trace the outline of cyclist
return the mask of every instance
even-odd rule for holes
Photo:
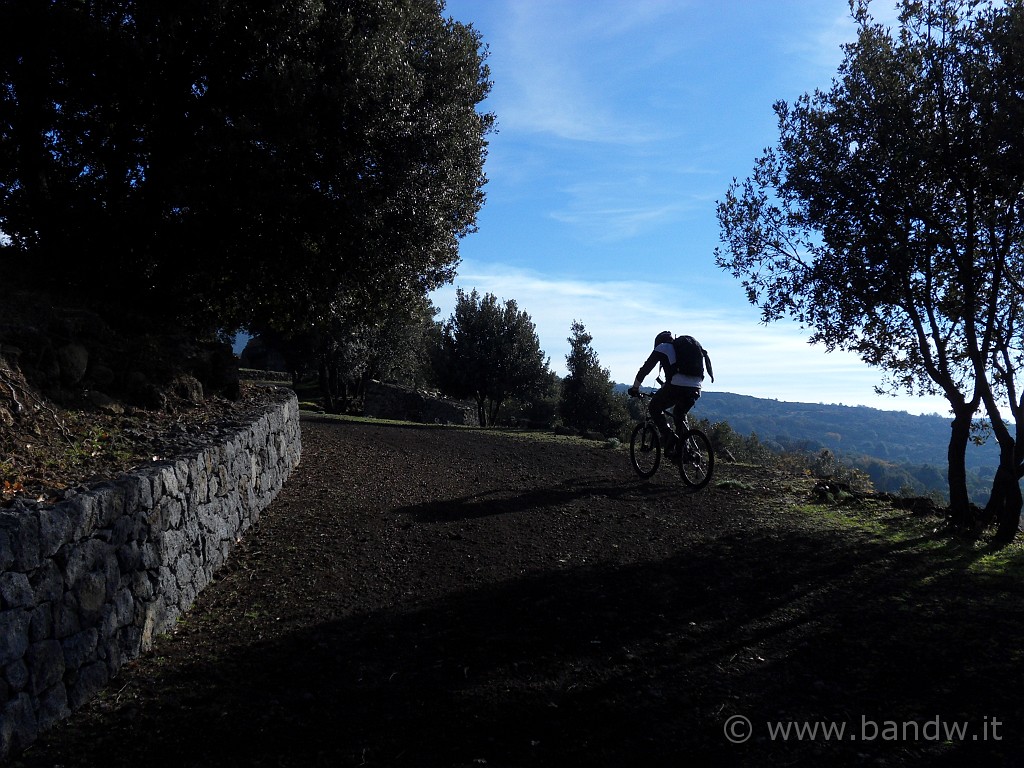
[[[656,336],[653,351],[639,370],[632,386],[627,393],[632,397],[637,397],[644,378],[660,363],[666,381],[650,400],[650,415],[658,427],[666,446],[666,456],[674,457],[678,443],[677,435],[685,426],[685,416],[700,397],[703,373],[699,376],[684,374],[678,370],[676,350],[673,340],[675,336],[669,331],[663,331]],[[714,377],[710,359],[706,351],[701,346],[700,351],[712,382]],[[675,432],[669,425],[664,410],[674,406],[673,419],[675,423]]]

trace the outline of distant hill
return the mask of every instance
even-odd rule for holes
[[[756,434],[762,443],[785,448],[799,449],[816,452],[826,447],[840,457],[871,457],[882,463],[898,466],[918,478],[929,490],[943,490],[951,419],[935,415],[914,415],[899,411],[886,411],[867,407],[786,402],[722,392],[704,392],[691,413],[694,417],[712,422],[727,422],[734,431],[742,435]],[[998,446],[991,436],[985,445],[967,447],[967,468],[982,487],[990,482],[998,462]],[[624,392],[628,385],[617,385]]]
[[[936,464],[945,464],[951,419],[935,415],[914,415],[901,411],[886,411],[868,407],[784,402],[728,393],[704,392],[693,412],[695,416],[713,421],[727,421],[734,431],[744,434],[757,433],[762,440],[806,440],[837,452],[869,455],[892,461]],[[975,469],[990,465],[993,472],[998,461],[998,450],[993,438],[985,445],[968,452],[968,466]]]

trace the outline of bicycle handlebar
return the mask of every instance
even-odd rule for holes
[[[638,390],[636,397],[640,399],[652,397],[652,394],[648,393]],[[655,379],[659,386],[664,386],[663,380],[659,377]]]

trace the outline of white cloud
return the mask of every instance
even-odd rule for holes
[[[817,32],[805,38],[793,38],[790,49],[793,54],[800,57],[812,70],[817,69],[823,72],[834,74],[843,58],[842,45],[856,41],[857,27],[848,7],[831,16],[823,17]],[[875,22],[894,29],[898,27],[898,13],[895,3],[890,0],[875,0],[871,3],[870,12]]]
[[[802,57],[807,63],[828,73],[834,73],[843,58],[842,46],[856,39],[856,26],[848,11],[826,19],[817,33],[806,38],[793,38],[793,53]]]
[[[647,39],[641,28],[654,23],[666,13],[679,11],[678,6],[667,2],[633,2],[626,13],[619,2],[525,2],[518,0],[504,5],[503,20],[508,27],[493,29],[492,58],[502,60],[500,66],[506,77],[495,82],[492,98],[500,126],[514,132],[547,134],[559,140],[608,144],[643,144],[665,132],[648,119],[616,109],[616,101],[607,96],[622,80],[621,59],[602,51],[619,49],[624,44],[644,50],[636,41]]]
[[[651,228],[679,218],[682,212],[693,207],[678,191],[653,189],[649,179],[633,178],[576,183],[566,189],[567,200],[564,207],[549,214],[556,221],[579,228],[586,234],[598,240],[617,240],[632,237]]]

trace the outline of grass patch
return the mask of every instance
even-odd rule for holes
[[[377,426],[383,425],[415,428],[420,429],[471,429],[485,431],[478,427],[467,425],[424,423],[405,420],[379,418],[375,417],[349,414],[337,414],[326,412],[322,412],[314,408],[302,410],[300,402],[300,409],[305,416],[334,421],[362,424],[371,424]]]
[[[984,552],[971,565],[969,569],[971,572],[1002,576],[1019,583],[1024,583],[1024,546],[1018,540],[1002,548]]]
[[[345,414],[316,413],[304,411],[304,415],[321,419],[352,423],[406,427],[417,429],[469,430],[505,439],[544,443],[574,444],[591,448],[614,449],[622,447],[623,443],[617,438],[610,438],[602,442],[580,436],[560,435],[551,430],[529,430],[504,427],[479,427],[474,425],[436,424]]]
[[[818,504],[796,505],[793,510],[802,514],[807,522],[826,527],[838,534],[860,534],[926,558],[935,576],[957,572],[983,578],[990,587],[996,587],[995,581],[1014,592],[1020,592],[1024,583],[1024,545],[1019,538],[1009,545],[995,545],[985,539],[966,539],[956,537],[943,530],[942,521],[935,517],[914,515],[879,502],[865,502],[857,505],[841,507]]]
[[[897,510],[886,504],[879,502],[868,501],[839,507],[828,504],[810,504],[798,505],[793,508],[812,520],[823,523],[838,531],[860,532],[896,544],[900,544],[911,540],[934,536],[939,528],[939,519],[911,515],[903,510]]]

